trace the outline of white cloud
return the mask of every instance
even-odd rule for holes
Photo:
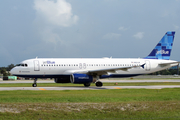
[[[139,32],[134,35],[132,36],[137,39],[142,39],[144,35],[144,32]]]
[[[48,22],[53,25],[56,25],[66,27],[72,25],[70,24],[75,24],[78,20],[78,16],[72,14],[72,11],[71,4],[67,2],[64,0],[58,0],[55,2],[51,0],[35,0],[34,3],[34,8],[36,11],[37,16],[42,17],[43,20]]]
[[[129,29],[130,28],[126,28],[122,26],[118,28],[118,30],[125,31]]]
[[[49,28],[47,27],[40,32],[39,33],[40,37],[41,35],[42,40],[45,40],[43,41],[48,42],[56,44],[58,42],[56,41],[61,41],[62,43],[62,40],[61,40],[59,35],[58,34],[53,32],[53,28]]]
[[[175,30],[178,30],[179,28],[179,26],[175,25],[173,25]]]
[[[54,49],[56,49],[57,43],[60,42],[61,44],[65,43],[65,40],[62,40],[60,35],[57,31],[60,29],[62,29],[65,27],[69,27],[77,23],[78,19],[78,17],[77,15],[73,15],[72,10],[71,4],[67,2],[65,1],[67,0],[34,0],[34,8],[36,11],[36,18],[34,22],[37,33],[41,40],[46,43],[51,43],[54,45]]]
[[[113,39],[120,39],[118,38],[122,35],[121,34],[113,33],[109,33],[105,35],[102,37],[105,39],[115,40]]]

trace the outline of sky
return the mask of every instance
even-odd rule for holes
[[[180,43],[180,0],[105,0],[1,0],[0,3],[0,67],[4,67],[13,64],[17,64],[24,60],[38,57],[39,58],[100,58],[104,57],[121,58],[142,58],[147,56],[161,39],[167,31],[176,31],[173,48],[170,59],[180,61],[179,47]]]

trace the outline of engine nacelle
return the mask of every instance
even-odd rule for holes
[[[63,76],[62,76],[58,78],[54,78],[54,82],[57,83],[71,83],[70,79],[70,75],[66,75],[68,76],[65,75]]]
[[[72,74],[71,77],[71,82],[76,84],[80,84],[91,83],[93,82],[93,76],[85,74]]]

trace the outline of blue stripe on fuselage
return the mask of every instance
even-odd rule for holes
[[[27,78],[60,78],[66,76],[71,76],[69,75],[22,75],[14,74],[14,76],[22,77]],[[102,75],[101,74],[100,79],[107,78],[120,78],[131,77],[141,75],[143,74],[112,74],[110,75]]]

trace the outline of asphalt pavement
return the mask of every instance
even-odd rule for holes
[[[93,86],[87,87],[81,86],[83,87],[73,87],[75,86],[69,87],[0,87],[0,91],[7,90],[95,90],[112,89],[154,89],[171,88],[180,88],[180,85],[151,85],[149,86],[105,86],[99,87]],[[180,82],[180,79],[169,79],[167,80],[100,80],[104,83],[126,83],[133,82],[131,83],[136,82]],[[22,83],[33,83],[33,80],[18,80],[14,81],[0,81],[0,84],[5,83],[9,84]],[[36,82],[38,83],[36,84],[41,83],[54,83],[54,81],[52,80],[40,80]]]

